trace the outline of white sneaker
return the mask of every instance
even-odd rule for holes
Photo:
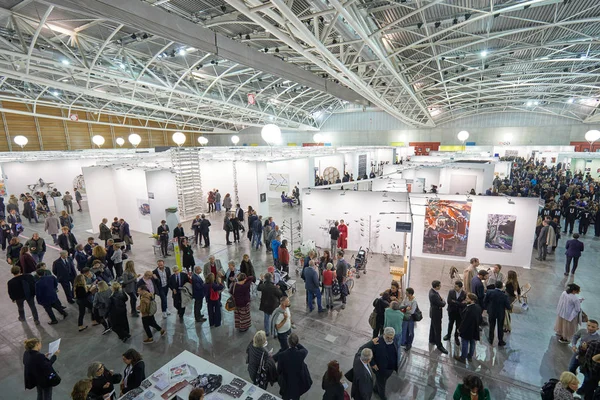
[[[163,312],[162,315],[163,313],[163,318],[167,318],[167,312]]]
[[[166,312],[167,315],[171,315],[171,312],[167,311]]]

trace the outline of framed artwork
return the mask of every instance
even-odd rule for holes
[[[426,207],[424,222],[423,253],[460,257],[465,257],[467,248],[471,209],[471,202],[461,201],[444,200],[430,199]]]
[[[512,215],[498,214],[488,214],[485,247],[488,249],[493,249],[508,252],[512,252],[516,220],[516,216]]]

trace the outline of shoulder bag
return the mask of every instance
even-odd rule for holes
[[[236,309],[235,300],[234,298],[235,288],[237,285],[236,281],[235,283],[234,281],[232,292],[230,296],[227,300],[225,306],[226,311],[235,311]]]
[[[423,317],[422,313],[418,306],[417,307],[413,315],[412,314],[412,319],[416,322],[420,321],[424,318]]]

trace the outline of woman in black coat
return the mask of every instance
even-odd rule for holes
[[[248,372],[251,381],[262,389],[267,389],[268,383],[272,384],[277,381],[276,366],[271,356],[265,347],[267,344],[267,340],[265,332],[261,330],[255,334],[253,340],[249,344],[246,350],[247,356],[246,362],[248,365]],[[260,375],[261,362],[267,373],[267,379],[263,380]]]
[[[140,386],[142,381],[146,378],[145,373],[145,365],[142,359],[142,355],[134,349],[129,349],[124,353],[122,354],[123,360],[126,365],[123,375],[123,379],[120,386],[122,395]]]
[[[322,379],[322,388],[325,392],[323,396],[323,400],[344,400],[344,388],[341,382],[342,374],[338,361],[331,361],[328,363],[328,367]]]
[[[193,270],[195,265],[194,254],[193,250],[191,246],[188,242],[187,238],[183,237],[181,241],[181,250],[183,255],[182,260],[182,264],[184,269],[189,272]]]
[[[121,285],[117,282],[113,282],[111,288],[113,293],[110,298],[109,313],[112,331],[116,333],[121,341],[126,342],[131,337],[129,327],[127,316],[127,303],[129,299],[127,295],[121,290]]]
[[[116,377],[113,370],[107,370],[103,364],[99,362],[92,362],[88,367],[87,375],[92,381],[92,388],[89,393],[91,395],[100,398],[109,393],[113,392],[114,388],[114,382],[121,379],[117,374]]]
[[[377,338],[380,334],[384,334],[383,333],[385,318],[385,311],[390,305],[390,296],[388,292],[384,292],[380,298],[376,298],[373,303],[374,310],[376,313],[376,322],[375,327],[373,330],[373,338]]]
[[[24,381],[26,389],[32,389],[36,386],[38,395],[36,400],[50,400],[52,397],[52,387],[49,380],[53,374],[56,375],[52,365],[55,362],[60,351],[57,351],[49,360],[45,354],[40,353],[42,346],[41,340],[35,338],[27,339],[24,343],[26,350],[23,357],[24,371]]]

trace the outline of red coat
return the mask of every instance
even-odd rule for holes
[[[337,243],[337,247],[341,249],[347,249],[347,244],[348,230],[347,225],[343,224],[339,224],[338,227],[337,227],[340,233]]]
[[[278,257],[280,264],[287,265],[289,265],[289,253],[287,249],[288,248],[282,248],[280,245],[278,252]]]

